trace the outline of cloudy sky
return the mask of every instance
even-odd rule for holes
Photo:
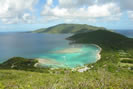
[[[39,28],[52,26],[57,24],[66,23],[74,23],[87,24],[91,25],[100,26],[112,29],[133,29],[133,0],[0,0],[0,32],[7,31],[27,31],[34,30]]]

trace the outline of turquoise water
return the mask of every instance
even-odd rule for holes
[[[66,38],[72,35],[73,34],[48,34],[30,33],[0,33],[0,63],[1,63],[7,60],[12,57],[17,56],[17,57],[34,58],[39,58],[51,60],[56,62],[57,64],[54,65],[49,63],[45,64],[45,65],[42,63],[43,66],[52,66],[65,67],[69,67],[74,68],[72,67],[82,66],[85,64],[92,63],[96,62],[97,58],[97,56],[96,55],[99,49],[96,46],[92,45],[85,45],[69,44],[71,43],[70,41],[65,39]],[[72,48],[76,48],[78,49],[77,52],[70,52],[72,51],[76,51]],[[61,52],[63,50],[67,50],[67,52]],[[61,51],[60,52],[56,52],[59,51]]]
[[[94,45],[80,45],[80,48],[78,44],[78,47],[76,47],[76,44],[74,47],[58,48],[52,50],[48,53],[46,54],[42,54],[38,57],[44,59],[44,60],[47,59],[56,60],[56,62],[60,63],[56,65],[54,64],[47,64],[47,65],[42,63],[41,66],[46,66],[61,67],[67,67],[72,68],[80,66],[85,66],[83,65],[93,63],[97,61],[97,57],[98,57],[97,55],[100,50],[99,48]],[[72,48],[78,48],[79,49],[78,52],[73,52],[61,53],[56,52],[58,53],[55,52],[58,51],[66,49],[74,49]]]

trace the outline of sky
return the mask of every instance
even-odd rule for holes
[[[65,23],[84,24],[92,25],[101,27],[105,27],[109,29],[133,29],[133,0],[0,0],[0,32],[12,32],[17,31],[19,32],[24,31],[28,31],[35,30],[40,28],[44,28],[59,24]]]

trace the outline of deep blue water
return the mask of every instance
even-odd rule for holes
[[[66,38],[72,35],[70,34],[50,34],[32,33],[0,33],[0,62],[3,62],[12,57],[16,56],[30,58],[41,58],[50,60],[54,61],[53,60],[59,63],[64,64],[64,66],[73,67],[75,67],[79,65],[82,66],[85,64],[89,63],[93,63],[96,62],[97,58],[97,53],[99,48],[93,45],[70,45],[70,42],[64,38]],[[74,48],[80,49],[80,51],[74,52],[73,53],[69,52],[68,51],[73,51],[73,47]],[[56,52],[56,51],[60,51],[67,50],[65,53],[61,52],[61,53]],[[71,50],[68,50],[69,49]]]
[[[9,58],[16,56],[25,57],[30,58],[37,57],[39,56],[35,56],[40,54],[42,53],[46,53],[51,50],[57,47],[57,46],[59,47],[68,46],[69,44],[70,43],[66,40],[63,40],[67,37],[71,35],[69,34],[58,35],[56,34],[46,34],[30,33],[0,33],[0,62],[4,61]]]
[[[133,30],[113,30],[116,32],[124,35],[128,37],[133,38]]]

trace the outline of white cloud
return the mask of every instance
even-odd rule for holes
[[[117,3],[118,4],[122,11],[123,10],[133,10],[133,0],[97,0],[99,4],[112,3],[110,2]]]
[[[133,11],[128,11],[128,17],[131,19],[133,19]]]
[[[25,13],[22,18],[23,20],[23,22],[28,23],[34,23],[34,21],[35,17],[30,15],[29,13]]]
[[[0,20],[4,22],[4,23],[8,23],[8,24],[13,23],[24,22],[22,21],[26,20],[25,15],[26,13],[30,13],[28,14],[32,13],[34,5],[37,3],[37,0],[0,0],[0,10],[1,8],[0,13]],[[29,15],[27,20],[28,20],[30,15]],[[30,21],[25,21],[28,22]]]
[[[95,3],[95,0],[66,0],[68,1],[64,0],[58,0],[59,2],[59,6],[63,8],[75,8],[80,7],[83,6],[81,7],[91,5]]]
[[[3,18],[0,20],[6,24],[11,24],[24,23],[30,23],[28,24],[34,23],[35,17],[30,15],[29,13],[24,13],[23,15],[19,17],[20,16],[12,17]]]
[[[133,0],[121,0],[123,1],[119,1],[121,9],[126,10],[133,10]]]
[[[58,5],[54,7],[52,6],[53,4],[51,3],[53,3],[52,1],[49,5],[48,2],[50,0],[47,0],[47,4],[44,6],[44,10],[43,10],[42,14],[48,21],[48,19],[51,20],[64,19],[66,21],[82,20],[86,20],[91,21],[94,19],[94,20],[103,18],[101,19],[111,18],[111,17],[115,19],[117,18],[118,19],[121,14],[120,12],[120,8],[117,5],[117,4],[110,2],[112,3],[108,3],[102,4],[103,5],[97,4],[98,3],[94,0],[78,0],[74,2],[75,1],[69,0],[59,0],[59,4]]]
[[[128,12],[129,19],[133,17],[132,15],[133,7],[132,0],[46,0],[43,11],[42,10],[41,14],[43,17],[39,17],[38,20],[41,18],[41,20],[44,16],[45,23],[46,21],[59,20],[63,20],[67,22],[69,22],[80,21],[85,20],[89,22],[94,22],[98,20],[109,21],[119,20],[123,12]],[[7,24],[18,23],[34,23],[35,18],[34,13],[35,8],[34,7],[39,0],[0,0],[0,21],[1,21]],[[40,8],[36,8],[37,11]],[[57,2],[55,4],[55,1],[59,1]]]

